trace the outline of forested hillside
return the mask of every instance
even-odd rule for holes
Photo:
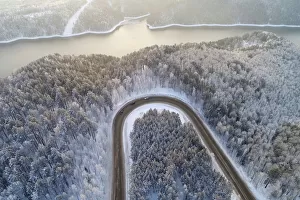
[[[8,0],[0,0],[0,41],[4,41],[11,40],[18,38],[29,37],[35,37],[57,35],[62,35],[65,27],[69,20],[72,16],[87,0],[54,0],[56,1],[48,0],[32,0],[22,1],[16,0],[12,1]]]
[[[160,113],[156,110],[149,110],[142,118],[138,118],[135,122],[133,131],[130,133],[131,145],[131,154],[132,164],[130,174],[130,199],[150,199],[156,197],[155,199],[205,199],[209,200],[214,199],[230,199],[232,191],[229,183],[217,172],[213,170],[212,162],[210,157],[201,142],[191,123],[182,124],[178,114],[169,112],[165,110]]]
[[[88,31],[107,31],[111,29],[117,24],[124,19],[124,15],[125,14],[120,11],[120,6],[116,1],[112,0],[113,1],[101,0],[95,0],[90,2],[92,3],[87,7],[85,8],[83,12],[80,16],[74,27],[73,33],[80,33]]]
[[[299,199],[300,184],[299,169],[299,129],[300,109],[299,105],[300,89],[300,50],[289,42],[273,34],[264,32],[256,32],[245,36],[225,39],[215,42],[195,44],[185,44],[170,46],[152,46],[120,58],[101,55],[79,56],[62,56],[57,54],[44,57],[32,63],[0,82],[0,199],[63,199],[69,197],[73,199],[107,199],[110,192],[111,154],[111,120],[117,104],[133,94],[140,93],[147,93],[150,89],[162,87],[174,89],[178,94],[185,93],[189,97],[191,105],[203,114],[208,123],[234,159],[243,169],[255,187],[271,198],[276,199]]]
[[[26,37],[44,37],[62,35],[69,36],[73,34],[84,33],[89,31],[100,32],[110,31],[126,17],[135,17],[147,14],[152,14],[147,19],[148,24],[154,27],[175,24],[189,25],[204,24],[236,24],[293,25],[300,26],[300,17],[299,13],[300,5],[300,0],[198,0],[114,0],[58,0],[54,1],[46,0],[14,1],[6,0],[0,0],[0,41],[8,41]],[[78,16],[75,14],[82,9]],[[69,31],[65,32],[66,28]]]
[[[187,25],[196,24],[271,24],[300,25],[300,15],[297,14],[300,7],[300,2],[297,0],[291,0],[287,1],[283,0],[277,0],[273,1],[267,0],[242,0],[238,1],[232,0],[179,0],[181,1],[173,0],[169,0],[163,5],[167,4],[167,6],[159,7],[150,17],[148,21],[150,25],[157,26],[172,24],[183,24]]]

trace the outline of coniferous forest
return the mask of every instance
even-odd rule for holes
[[[134,125],[134,129],[130,135],[132,148],[131,153],[132,164],[130,174],[130,199],[208,199],[230,199],[232,192],[228,182],[220,174],[213,170],[212,161],[205,148],[201,143],[200,139],[193,127],[190,123],[182,124],[178,115],[165,110],[160,113],[156,110],[149,110],[143,117],[136,120]]]
[[[33,62],[6,78],[0,80],[0,199],[35,199],[109,199],[111,187],[112,144],[111,121],[118,104],[138,93],[147,94],[152,88],[170,88],[179,97],[184,94],[188,96],[190,105],[200,112],[238,166],[241,167],[255,188],[271,199],[299,199],[300,187],[300,108],[299,104],[300,90],[300,49],[288,41],[271,33],[263,32],[256,32],[239,37],[227,38],[216,42],[183,44],[170,46],[154,46],[145,48],[121,58],[102,55],[65,56],[56,54],[47,56]],[[205,156],[205,151],[194,137],[182,138],[182,144],[190,145],[192,139],[195,144],[195,149]],[[227,190],[214,185],[214,188],[204,188],[206,195],[216,195],[222,193]],[[194,133],[188,125],[178,125],[179,132],[189,134]],[[182,181],[186,186],[190,196],[199,191],[190,188],[188,179]],[[181,175],[184,171],[169,169],[170,173]],[[204,158],[203,163],[207,164],[209,159]],[[161,180],[172,180],[171,176]],[[177,118],[169,116],[171,121]],[[196,162],[192,158],[189,164]],[[213,177],[219,177],[211,171]],[[174,163],[182,161],[174,159]],[[181,168],[179,163],[174,166]],[[167,188],[158,188],[162,191]]]
[[[55,0],[57,1],[44,0],[16,1],[2,0],[0,3],[0,42],[13,40],[27,37],[31,38],[35,37],[64,36],[72,34],[80,34],[92,31],[95,32],[102,32],[111,31],[117,25],[125,19],[129,17],[137,17],[149,14],[147,18],[147,24],[155,28],[174,24],[189,25],[203,25],[208,24],[212,25],[216,24],[225,25],[243,24],[262,25],[290,25],[299,27],[300,23],[299,9],[300,5],[299,0],[242,0],[238,1],[234,0],[203,0],[167,0],[163,1],[157,0],[75,0]],[[79,12],[79,16],[75,14]]]

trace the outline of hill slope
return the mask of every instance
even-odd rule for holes
[[[270,197],[277,199],[287,199],[299,196],[299,128],[300,109],[299,105],[300,89],[300,51],[293,44],[271,33],[257,32],[241,37],[229,38],[215,42],[196,44],[186,44],[170,46],[152,46],[120,58],[101,55],[79,56],[71,56],[51,55],[38,60],[23,68],[13,75],[0,81],[0,194],[0,198],[45,199],[77,197],[90,199],[96,197],[103,199],[108,198],[110,189],[111,157],[111,136],[110,123],[117,104],[132,95],[138,93],[147,93],[150,89],[160,87],[172,88],[189,96],[192,105],[203,113],[208,122],[225,145],[230,154],[243,169],[256,187]]]

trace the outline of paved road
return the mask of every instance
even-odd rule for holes
[[[210,150],[215,156],[216,160],[227,178],[231,182],[234,187],[234,189],[241,199],[248,200],[255,200],[254,196],[242,178],[237,172],[230,161],[226,155],[218,145],[208,129],[207,129],[202,120],[193,110],[190,106],[181,101],[177,99],[166,96],[153,96],[148,99],[140,98],[132,101],[123,106],[123,107],[116,115],[114,119],[113,126],[113,158],[113,162],[114,170],[113,168],[112,187],[112,200],[126,200],[126,185],[124,152],[122,142],[122,131],[124,122],[129,113],[136,108],[142,105],[150,103],[166,103],[174,106],[179,108],[184,111],[194,125],[204,142]]]

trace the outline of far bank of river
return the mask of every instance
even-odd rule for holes
[[[146,20],[141,22],[130,24],[123,26],[111,33],[106,35],[88,34],[80,36],[67,38],[55,38],[31,40],[20,40],[15,42],[4,44],[0,44],[0,77],[6,77],[16,70],[24,66],[37,59],[47,55],[56,53],[63,54],[72,54],[76,55],[85,54],[103,54],[116,56],[120,57],[147,46],[164,44],[169,45],[190,42],[194,42],[213,41],[228,37],[236,36],[240,36],[248,32],[252,32],[257,30],[261,30],[273,32],[288,39],[299,46],[300,46],[300,28],[274,27],[201,27],[189,28],[173,27],[152,31],[147,28]]]

